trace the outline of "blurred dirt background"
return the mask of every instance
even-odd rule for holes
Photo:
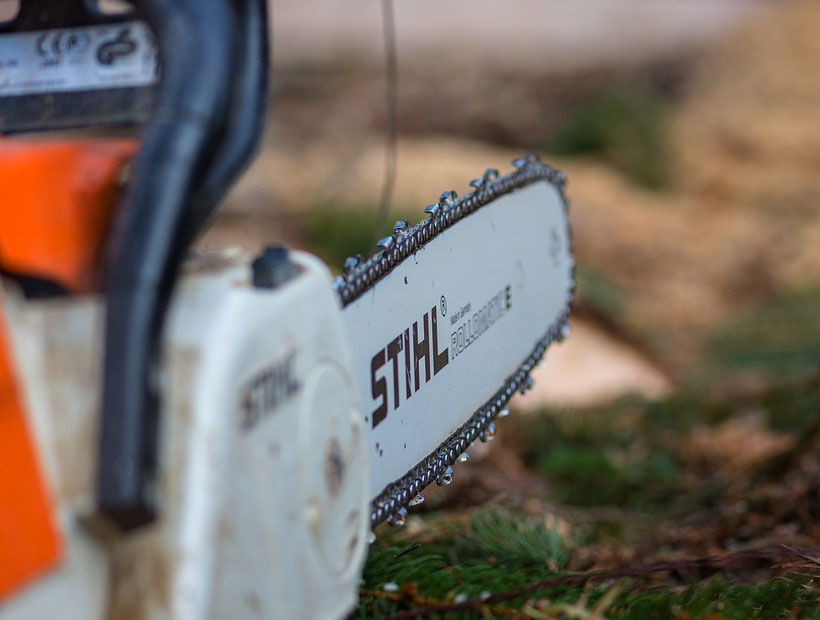
[[[580,570],[816,543],[820,534],[820,134],[820,7],[816,0],[745,1],[601,0],[488,2],[460,0],[446,3],[395,2],[399,63],[399,168],[391,216],[415,221],[444,188],[465,192],[468,181],[490,166],[508,171],[512,158],[533,150],[568,174],[572,222],[578,261],[578,295],[570,340],[549,353],[533,392],[516,403],[521,414],[504,421],[492,450],[477,448],[473,465],[459,467],[453,487],[433,490],[405,534],[384,534],[371,553],[360,617],[417,609],[432,600],[454,605],[462,594],[476,597],[488,587],[451,549],[472,549],[490,567],[500,555],[486,551],[486,539],[524,538],[508,558],[509,586],[539,577],[520,550],[555,543],[545,532],[557,533],[569,549],[564,560],[539,565],[544,571]],[[288,0],[273,3],[274,87],[268,134],[259,160],[231,196],[202,247],[281,241],[317,252],[336,268],[347,254],[367,252],[383,180],[386,118],[380,4],[359,0],[342,3]],[[526,614],[528,602],[495,614],[528,617],[591,617],[596,599],[615,617],[809,617],[817,607],[817,556],[802,554],[793,562],[753,562],[743,570],[665,571],[671,581],[701,591],[665,590],[661,613],[641,613],[633,585],[613,596],[562,589],[574,606],[583,598],[587,615],[571,616],[552,589]],[[777,606],[764,595],[753,606],[730,607],[733,579],[756,579],[777,590],[784,570],[793,583],[795,565],[804,581]],[[692,606],[715,571],[727,580],[698,608]],[[745,589],[733,602],[759,599]],[[815,603],[800,606],[807,590]]]
[[[820,227],[817,223],[820,82],[812,79],[820,53],[816,2],[664,2],[595,0],[582,2],[447,3],[446,9],[423,3],[396,5],[399,61],[399,157],[394,213],[417,220],[422,207],[445,188],[465,189],[468,180],[488,166],[503,168],[522,151],[536,150],[569,173],[574,235],[581,269],[579,310],[606,315],[607,328],[653,360],[627,359],[621,388],[659,396],[675,381],[698,370],[710,332],[745,307],[810,283],[820,272]],[[268,139],[260,158],[235,193],[205,245],[238,242],[253,247],[274,236],[310,248],[315,231],[304,229],[305,213],[321,206],[337,211],[375,209],[383,178],[385,110],[380,8],[362,0],[345,6],[315,1],[273,3],[274,90]],[[592,346],[597,329],[583,327],[578,349],[603,348],[601,357],[609,355],[606,339]],[[601,391],[606,398],[619,391],[603,376]]]

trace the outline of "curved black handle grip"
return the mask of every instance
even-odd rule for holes
[[[203,227],[208,218],[230,187],[253,158],[263,136],[265,119],[268,107],[269,73],[268,13],[266,0],[234,0],[233,5],[236,13],[239,43],[232,85],[227,119],[204,176],[193,196],[186,214],[182,232],[192,239]]]
[[[132,528],[153,520],[157,512],[156,483],[158,418],[160,395],[156,380],[164,315],[178,270],[189,245],[258,146],[267,101],[268,65],[266,5],[264,0],[132,0],[135,7],[155,32],[163,74],[153,121],[145,128],[141,149],[134,166],[116,234],[107,289],[107,310],[99,472],[97,492],[99,510],[121,528]]]

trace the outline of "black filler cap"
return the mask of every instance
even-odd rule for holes
[[[300,269],[290,258],[288,249],[282,246],[269,246],[252,262],[253,283],[256,288],[274,289],[282,285],[299,273]]]

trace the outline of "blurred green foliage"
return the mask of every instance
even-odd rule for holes
[[[725,480],[698,478],[699,495],[693,497],[692,478],[686,475],[691,466],[682,460],[679,446],[693,429],[714,427],[751,411],[763,416],[763,425],[774,431],[790,433],[798,439],[813,426],[820,410],[820,381],[811,381],[774,385],[752,398],[739,398],[733,394],[711,397],[700,391],[685,391],[669,398],[655,401],[627,398],[599,407],[572,412],[546,411],[541,415],[513,417],[505,423],[505,432],[511,435],[520,446],[525,464],[548,480],[556,500],[581,507],[609,506],[645,512],[684,512],[692,509],[691,501],[705,501],[710,485],[720,486]]]
[[[546,151],[565,156],[594,155],[601,157],[637,183],[651,189],[662,189],[667,183],[669,159],[665,125],[666,121],[665,105],[659,96],[645,89],[620,87],[606,90],[588,96],[577,103],[568,117],[546,144]]]
[[[667,422],[674,424],[681,420],[670,411],[677,408],[677,403],[671,403],[660,415],[652,416],[636,402],[624,399],[614,406],[564,414],[556,412],[519,418],[512,423],[510,433],[525,440],[523,455],[525,464],[548,479],[555,498],[564,503],[586,507],[610,505],[642,511],[651,511],[669,508],[670,499],[680,490],[682,470],[671,444],[665,441]],[[690,413],[684,418],[688,425],[696,420]]]
[[[373,230],[376,223],[376,208],[353,208],[343,205],[316,205],[307,212],[302,224],[303,239],[308,249],[314,252],[333,268],[340,270],[346,258],[359,254],[370,256],[374,250],[372,246]]]
[[[709,353],[715,364],[727,370],[757,371],[773,378],[794,378],[816,372],[820,364],[820,284],[782,294],[768,302],[741,313],[725,325],[716,330],[709,342]]]
[[[377,224],[378,207],[374,205],[354,206],[342,204],[320,204],[308,209],[302,221],[302,239],[307,248],[315,253],[334,269],[340,270],[347,258],[359,254],[369,258],[375,253],[377,248],[373,246],[374,230]],[[397,219],[404,219],[415,223],[418,218],[418,212],[399,206],[392,206],[391,216],[375,237],[381,238],[392,233],[394,224]]]
[[[760,409],[765,412],[768,425],[774,430],[802,434],[808,431],[817,420],[820,413],[820,382],[816,377],[808,381],[776,385],[771,388],[760,398],[759,405]]]
[[[737,584],[718,576],[705,582],[694,584],[681,591],[669,586],[659,586],[617,601],[606,615],[610,618],[636,619],[641,618],[712,618],[724,620],[743,620],[757,618],[820,618],[820,589],[811,586],[807,587],[803,581],[785,578],[777,578],[758,584]]]
[[[580,263],[576,265],[575,276],[577,291],[577,298],[585,307],[610,318],[615,319],[623,313],[625,302],[625,292],[615,283],[605,275],[587,265]]]

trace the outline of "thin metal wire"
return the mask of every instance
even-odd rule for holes
[[[382,192],[372,236],[373,246],[385,229],[394,190],[396,176],[397,156],[398,99],[397,95],[398,83],[397,50],[393,4],[393,0],[382,0],[383,29],[385,49],[386,111],[387,115],[386,132],[385,167]]]

